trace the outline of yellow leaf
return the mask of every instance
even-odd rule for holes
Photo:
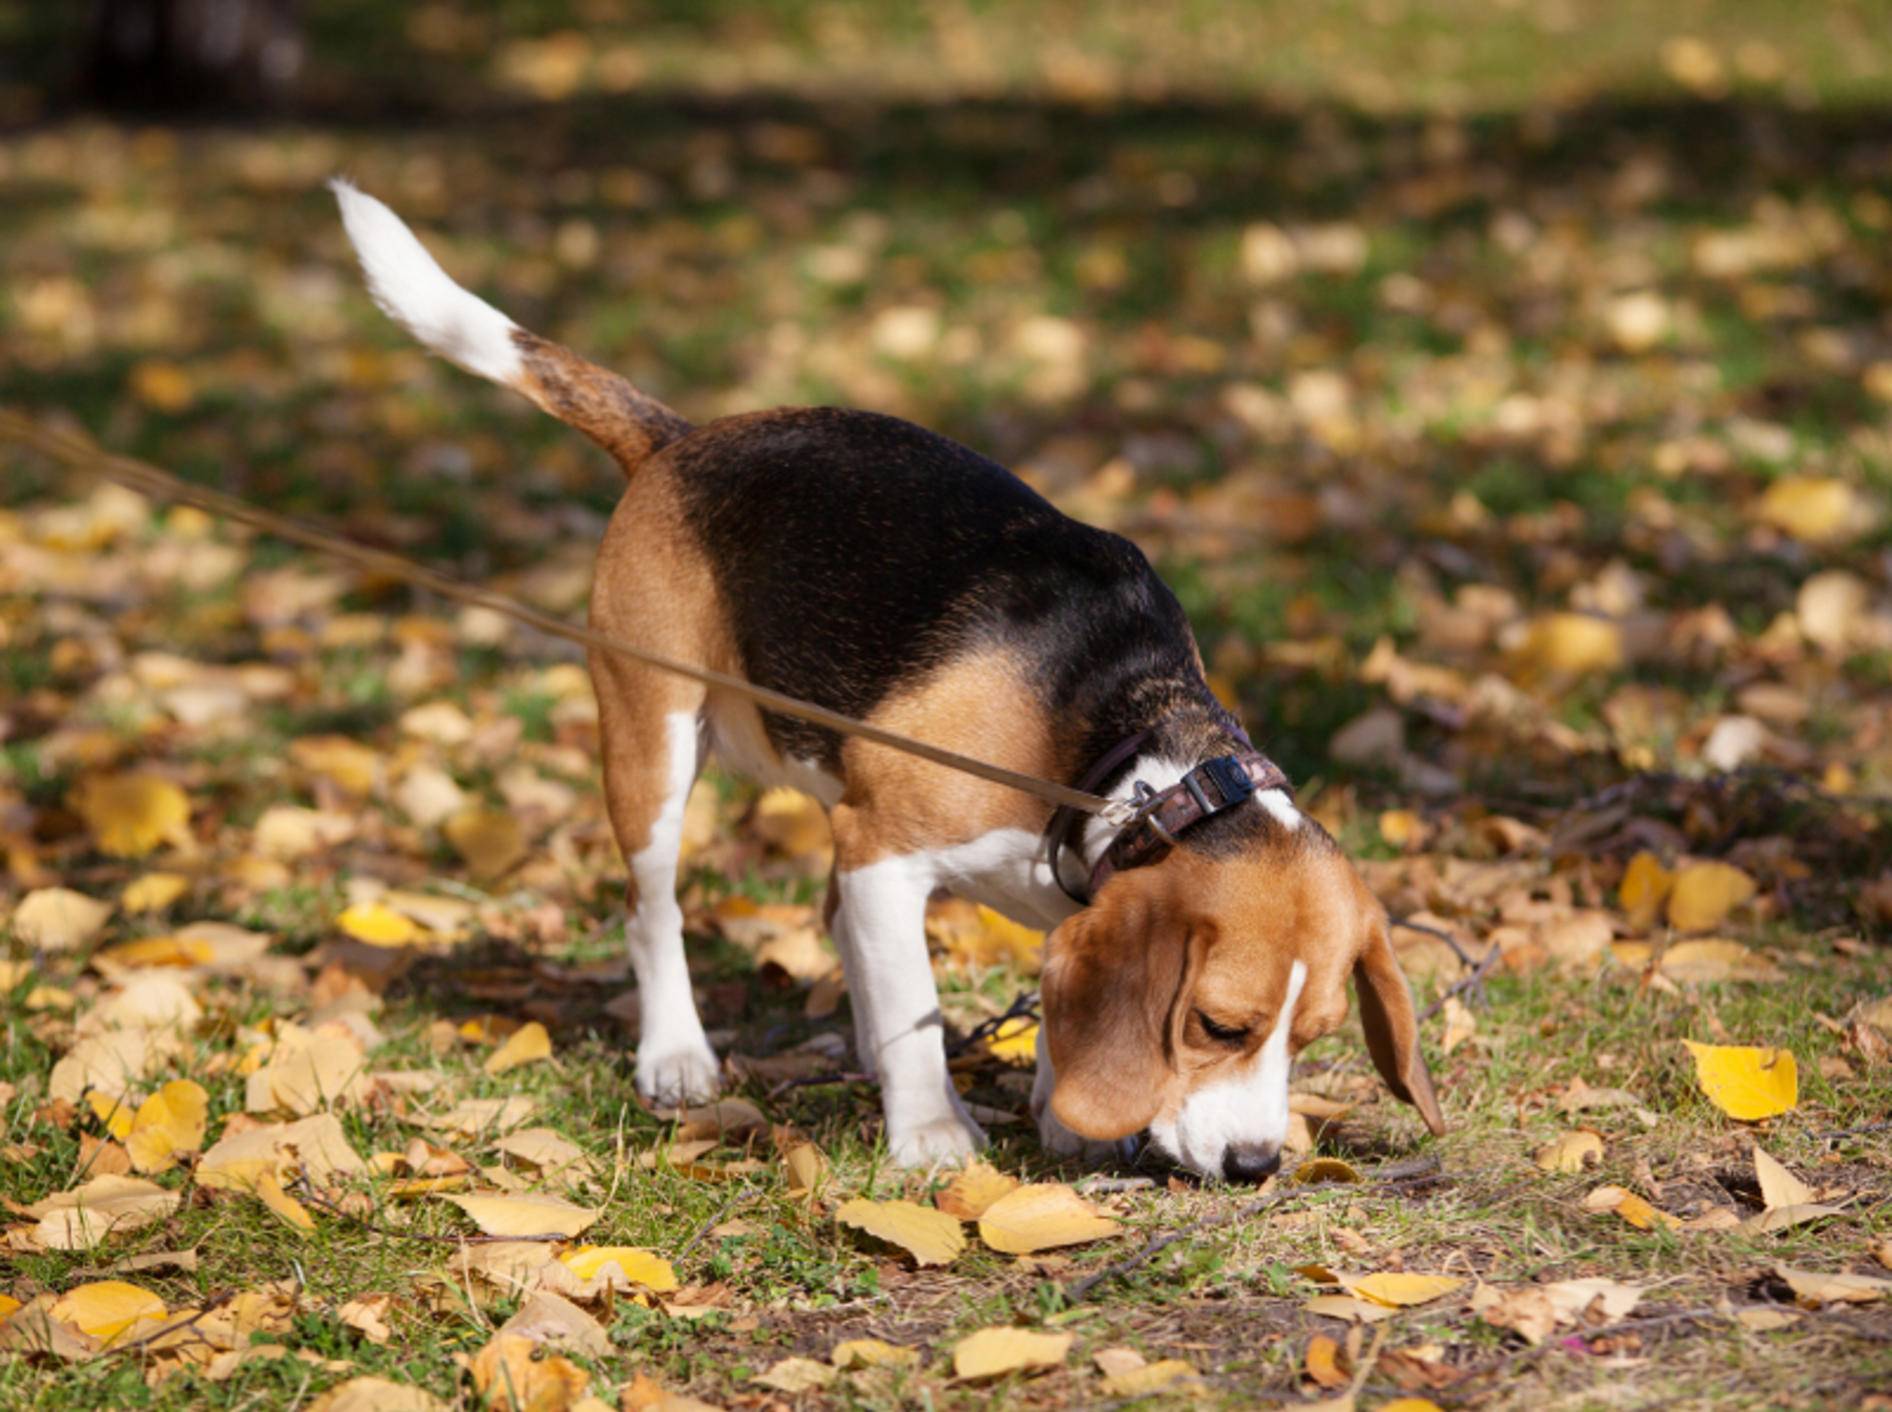
[[[162,911],[168,908],[180,898],[189,887],[189,879],[181,874],[166,872],[154,872],[143,875],[128,885],[121,894],[120,905],[125,911],[133,913]]]
[[[478,1194],[449,1196],[444,1199],[456,1205],[487,1234],[514,1237],[559,1235],[572,1238],[594,1223],[602,1213],[600,1209],[584,1208],[552,1196]]]
[[[894,1345],[875,1338],[858,1338],[843,1341],[835,1346],[829,1360],[835,1368],[845,1370],[864,1367],[911,1367],[917,1364],[920,1356],[917,1350]]]
[[[1037,968],[1042,952],[1045,933],[1023,925],[981,903],[976,912],[994,961],[1000,957],[1008,958],[1018,969],[1029,971]]]
[[[182,1078],[165,1084],[138,1108],[125,1141],[134,1169],[144,1173],[162,1172],[174,1166],[177,1153],[195,1153],[202,1145],[207,1126],[208,1094],[196,1082]]]
[[[1745,1121],[1756,1121],[1788,1112],[1797,1105],[1797,1067],[1794,1055],[1785,1049],[1701,1044],[1693,1041],[1684,1041],[1695,1059],[1698,1083],[1711,1102],[1727,1115]]]
[[[15,1312],[23,1307],[21,1301],[9,1295],[0,1292],[0,1322],[3,1322]]]
[[[553,1354],[535,1358],[540,1346],[531,1338],[502,1330],[471,1359],[470,1372],[482,1406],[524,1412],[573,1412],[589,1390],[590,1376],[564,1356]]]
[[[1318,1385],[1331,1390],[1348,1385],[1352,1379],[1339,1368],[1340,1347],[1334,1339],[1324,1334],[1317,1334],[1310,1340],[1305,1353],[1304,1364],[1307,1376]]]
[[[1535,1155],[1535,1164],[1545,1171],[1568,1175],[1575,1174],[1601,1162],[1604,1152],[1604,1143],[1600,1134],[1590,1129],[1577,1129],[1563,1134],[1554,1141],[1539,1149]]]
[[[794,1145],[782,1156],[791,1194],[812,1193],[828,1174],[829,1164],[818,1148],[812,1143],[802,1142]]]
[[[372,1376],[356,1376],[335,1386],[309,1404],[307,1412],[447,1412],[447,1404],[420,1388]]]
[[[1834,1274],[1782,1266],[1776,1266],[1776,1272],[1794,1291],[1797,1300],[1802,1306],[1816,1308],[1828,1303],[1868,1303],[1892,1295],[1892,1280],[1844,1273]]]
[[[1731,940],[1719,938],[1703,938],[1678,942],[1664,950],[1659,966],[1662,974],[1679,983],[1694,984],[1728,981],[1760,981],[1781,979],[1782,973],[1769,957]]]
[[[1439,1406],[1429,1399],[1421,1397],[1401,1397],[1380,1406],[1376,1412],[1441,1412]]]
[[[43,951],[64,951],[78,948],[92,940],[103,929],[113,910],[111,905],[66,888],[52,887],[37,889],[27,894],[13,911],[11,926],[15,936],[27,945]]]
[[[1852,486],[1846,481],[1832,477],[1789,475],[1770,483],[1755,508],[1755,518],[1801,540],[1816,544],[1852,538],[1868,525],[1870,518]]]
[[[1618,1185],[1601,1186],[1588,1194],[1583,1203],[1586,1209],[1599,1212],[1613,1212],[1630,1225],[1641,1230],[1650,1230],[1659,1224],[1673,1230],[1681,1224],[1677,1217],[1655,1207],[1644,1198]]]
[[[751,1381],[791,1395],[806,1393],[826,1387],[834,1382],[839,1373],[833,1366],[807,1357],[796,1356],[780,1360],[764,1372],[751,1376]]]
[[[209,963],[214,957],[214,947],[205,940],[174,935],[141,938],[102,949],[94,958],[95,963],[131,968],[154,967],[193,967]]]
[[[469,870],[477,879],[493,879],[505,873],[526,856],[527,848],[522,827],[514,814],[500,810],[472,808],[455,815],[446,822],[443,830],[449,842],[467,863]]]
[[[422,936],[421,929],[408,917],[378,902],[353,904],[338,916],[337,925],[344,932],[355,939],[375,946],[398,947],[410,944]]]
[[[1719,925],[1733,909],[1751,900],[1757,891],[1754,881],[1743,871],[1726,863],[1710,862],[1687,865],[1676,874],[1668,902],[1668,919],[1671,926],[1682,931],[1705,930]]]
[[[184,847],[190,843],[189,826],[190,806],[186,795],[174,782],[155,775],[133,773],[87,778],[74,791],[72,802],[75,811],[86,822],[100,851],[111,856],[133,858],[146,855],[165,842]]]
[[[538,1021],[531,1021],[517,1030],[497,1049],[487,1059],[482,1067],[488,1076],[498,1076],[516,1068],[551,1057],[552,1045],[546,1027]]]
[[[953,1349],[954,1372],[961,1380],[975,1380],[999,1376],[1019,1370],[1059,1366],[1067,1357],[1074,1335],[1042,1333],[1013,1327],[1000,1326],[982,1329],[959,1341]]]
[[[98,1089],[91,1089],[85,1093],[86,1102],[110,1136],[122,1142],[130,1134],[135,1110],[122,1096],[117,1096]]]
[[[315,1230],[315,1223],[312,1216],[300,1202],[285,1191],[275,1171],[266,1169],[257,1173],[249,1186],[250,1191],[261,1200],[269,1210],[292,1227],[306,1232]]]
[[[153,1292],[123,1281],[109,1280],[81,1285],[57,1298],[51,1308],[51,1318],[110,1344],[122,1336],[135,1337],[162,1323],[167,1311],[163,1299]]]
[[[1533,683],[1613,672],[1624,664],[1624,651],[1620,626],[1610,620],[1572,612],[1553,612],[1534,620],[1513,652],[1514,671],[1521,680]]]
[[[935,1205],[941,1210],[963,1221],[976,1221],[993,1203],[1020,1187],[1019,1179],[1001,1173],[983,1161],[974,1160],[935,1196]]]
[[[1329,1157],[1304,1160],[1293,1172],[1292,1179],[1296,1184],[1309,1185],[1325,1183],[1360,1183],[1363,1179],[1357,1170],[1343,1160]]]
[[[798,859],[823,860],[832,855],[832,836],[825,810],[817,800],[792,788],[776,787],[765,792],[756,802],[751,823],[757,835],[784,854]]]
[[[966,1239],[958,1220],[944,1213],[901,1200],[883,1202],[857,1198],[842,1205],[835,1214],[838,1222],[903,1248],[922,1266],[950,1264],[965,1249]]]
[[[159,412],[174,414],[186,409],[194,402],[195,391],[191,376],[182,366],[168,359],[146,358],[133,365],[129,377],[131,391],[138,401]]]
[[[1619,888],[1619,903],[1637,928],[1647,928],[1653,924],[1674,883],[1674,876],[1652,852],[1642,851],[1634,855],[1627,866]]]
[[[1415,846],[1422,841],[1426,832],[1424,822],[1418,814],[1410,810],[1395,809],[1383,811],[1378,817],[1378,828],[1383,841],[1397,848],[1404,848],[1410,844]]]
[[[645,1249],[619,1246],[583,1246],[566,1252],[558,1258],[580,1280],[591,1281],[611,1268],[621,1272],[624,1280],[661,1293],[678,1289],[678,1283],[671,1263]]]
[[[988,1042],[987,1047],[991,1055],[1015,1066],[1027,1066],[1035,1064],[1040,1025],[1018,1016],[1003,1023]]]
[[[1188,1362],[1178,1359],[1165,1359],[1108,1374],[1099,1385],[1099,1390],[1104,1396],[1112,1398],[1141,1398],[1172,1388],[1181,1383],[1197,1381],[1197,1374]]]
[[[380,758],[374,751],[347,737],[328,735],[297,738],[289,744],[289,757],[300,768],[333,784],[345,793],[360,796],[369,794],[379,782],[381,771]]]
[[[1019,1187],[991,1204],[979,1218],[979,1233],[986,1246],[1006,1253],[1022,1254],[1116,1236],[1122,1232],[1118,1222],[1101,1214],[1064,1184],[1034,1184]]]
[[[1423,1304],[1439,1298],[1461,1287],[1465,1281],[1452,1277],[1411,1273],[1386,1272],[1362,1276],[1341,1276],[1341,1284],[1354,1296],[1385,1307],[1398,1308]]]

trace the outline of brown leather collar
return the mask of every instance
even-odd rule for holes
[[[1257,792],[1268,789],[1291,790],[1291,784],[1279,766],[1257,751],[1251,749],[1211,759],[1189,771],[1178,783],[1158,793],[1138,780],[1135,817],[1121,828],[1089,875],[1087,889],[1081,894],[1067,883],[1060,865],[1076,821],[1075,811],[1058,810],[1047,827],[1048,860],[1059,886],[1080,905],[1087,905],[1113,873],[1151,864],[1168,853],[1183,832],[1206,819],[1241,804]],[[1148,740],[1147,730],[1121,743],[1087,772],[1084,788],[1093,789]]]

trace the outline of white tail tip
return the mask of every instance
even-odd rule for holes
[[[521,358],[512,338],[518,327],[506,315],[456,284],[424,248],[410,229],[388,206],[339,177],[329,182],[340,206],[345,229],[357,253],[370,294],[380,308],[435,353],[470,372],[502,384],[516,385],[522,373]]]

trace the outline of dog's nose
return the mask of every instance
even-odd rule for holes
[[[1225,1151],[1223,1162],[1224,1175],[1227,1180],[1235,1182],[1259,1183],[1277,1171],[1281,1160],[1279,1146],[1255,1144],[1231,1144]]]

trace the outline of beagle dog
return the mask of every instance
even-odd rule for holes
[[[710,1100],[720,1079],[693,997],[675,888],[684,805],[707,753],[756,780],[799,787],[828,807],[835,844],[828,922],[846,971],[860,1064],[880,1081],[890,1156],[904,1167],[960,1162],[984,1141],[949,1075],[922,918],[929,895],[944,888],[1049,931],[1042,985],[1044,1017],[1031,1107],[1050,1150],[1098,1159],[1147,1129],[1157,1149],[1202,1176],[1255,1182],[1276,1169],[1289,1120],[1288,1073],[1295,1053],[1344,1022],[1352,977],[1372,1058],[1391,1091],[1444,1130],[1383,911],[1328,833],[1295,807],[1285,779],[1212,696],[1183,610],[1133,543],[1069,519],[1004,468],[937,434],[889,416],[836,408],[780,409],[695,425],[617,376],[530,332],[453,282],[387,206],[339,181],[333,185],[374,301],[440,357],[517,391],[603,446],[628,479],[597,556],[590,620],[600,631],[1021,772],[1139,803],[1136,821],[1118,831],[1091,817],[1058,817],[1040,800],[887,748],[758,710],[752,703],[604,651],[592,654],[608,815],[629,867],[627,939],[641,998],[636,1088],[660,1108]]]

